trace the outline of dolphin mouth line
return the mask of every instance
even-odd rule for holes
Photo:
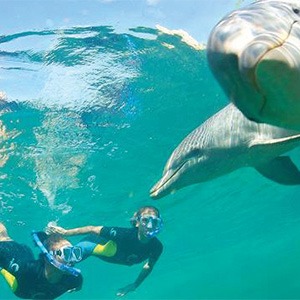
[[[266,54],[275,49],[283,46],[288,38],[290,37],[293,26],[299,21],[294,20],[290,27],[289,31],[286,38],[278,45],[267,51],[258,61],[255,66],[255,70],[256,69],[258,65],[264,57]],[[256,75],[255,77],[255,85],[257,90],[263,97],[262,96],[263,101],[262,105],[259,111],[259,114],[262,115],[263,115],[263,112],[267,103],[266,97],[260,88],[258,83],[257,80]]]
[[[185,162],[181,164],[179,168],[177,168],[177,170],[162,184],[153,190],[153,192],[151,189],[150,195],[154,195],[159,190],[163,187],[180,171],[187,162],[186,160]]]

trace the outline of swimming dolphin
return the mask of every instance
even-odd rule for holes
[[[300,0],[261,0],[233,12],[224,17],[213,29],[210,34],[207,46],[207,57],[212,72],[229,98],[249,119],[291,129],[300,130]]]
[[[266,177],[278,183],[289,185],[293,185],[300,184],[300,172],[288,156],[279,156],[292,149],[300,144],[300,132],[251,121],[246,118],[233,104],[230,104],[211,117],[187,136],[177,147],[171,155],[164,169],[162,177],[150,191],[150,196],[154,198],[160,198],[169,194],[173,191],[177,190],[189,185],[210,180],[226,174],[243,167],[253,167],[260,173]]]

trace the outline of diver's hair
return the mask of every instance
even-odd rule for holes
[[[140,208],[136,211],[133,216],[130,220],[131,225],[134,227],[136,227],[137,222],[141,215],[145,210],[149,210],[154,212],[157,216],[158,217],[160,218],[161,216],[159,211],[156,207],[152,206],[144,206]]]
[[[46,249],[49,251],[52,249],[53,245],[54,245],[61,242],[62,240],[66,240],[65,239],[62,235],[58,234],[50,234],[47,238],[43,243]]]

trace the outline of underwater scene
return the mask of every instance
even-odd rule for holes
[[[164,246],[163,252],[148,278],[133,292],[126,294],[125,299],[300,299],[300,185],[280,185],[264,177],[251,167],[241,168],[217,178],[188,186],[159,199],[150,198],[150,190],[161,177],[165,165],[172,152],[189,133],[229,103],[228,99],[209,69],[204,42],[188,33],[159,25],[147,26],[141,25],[121,30],[100,22],[97,26],[74,26],[52,29],[36,29],[0,34],[0,221],[5,224],[11,237],[16,241],[29,245],[38,257],[39,251],[32,241],[31,230],[43,230],[50,221],[66,228],[94,225],[129,227],[132,215],[140,206],[153,205],[159,209],[164,223],[158,238]],[[80,268],[84,279],[82,289],[75,293],[65,293],[59,299],[117,299],[116,292],[120,288],[134,282],[142,268],[143,264],[128,266],[108,263],[95,257],[91,257],[75,267]],[[0,299],[18,299],[11,291],[4,279],[0,277]],[[300,167],[300,149],[296,147],[286,154]],[[83,237],[75,236],[69,238],[74,244]],[[227,10],[233,9],[236,4],[232,3]]]

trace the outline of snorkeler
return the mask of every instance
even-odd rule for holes
[[[132,265],[141,263],[147,260],[135,282],[124,287],[118,290],[117,296],[123,296],[130,292],[134,291],[144,280],[151,272],[155,264],[159,258],[163,250],[163,246],[156,236],[162,230],[162,220],[158,209],[152,206],[144,206],[135,212],[131,220],[132,228],[111,227],[101,226],[87,226],[68,230],[60,227],[49,224],[46,230],[52,233],[57,233],[68,236],[92,233],[76,245],[82,249],[83,259],[85,259],[89,256],[96,256],[107,262],[131,266]]]
[[[80,248],[71,246],[71,243],[57,234],[48,235],[43,232],[33,232],[32,234],[34,241],[41,251],[39,259],[35,259],[32,250],[27,246],[16,242],[11,239],[7,233],[6,227],[0,222],[0,272],[10,287],[12,291],[17,297],[27,299],[54,299],[65,293],[81,289],[83,279],[80,270],[74,268],[72,265],[82,259]]]

